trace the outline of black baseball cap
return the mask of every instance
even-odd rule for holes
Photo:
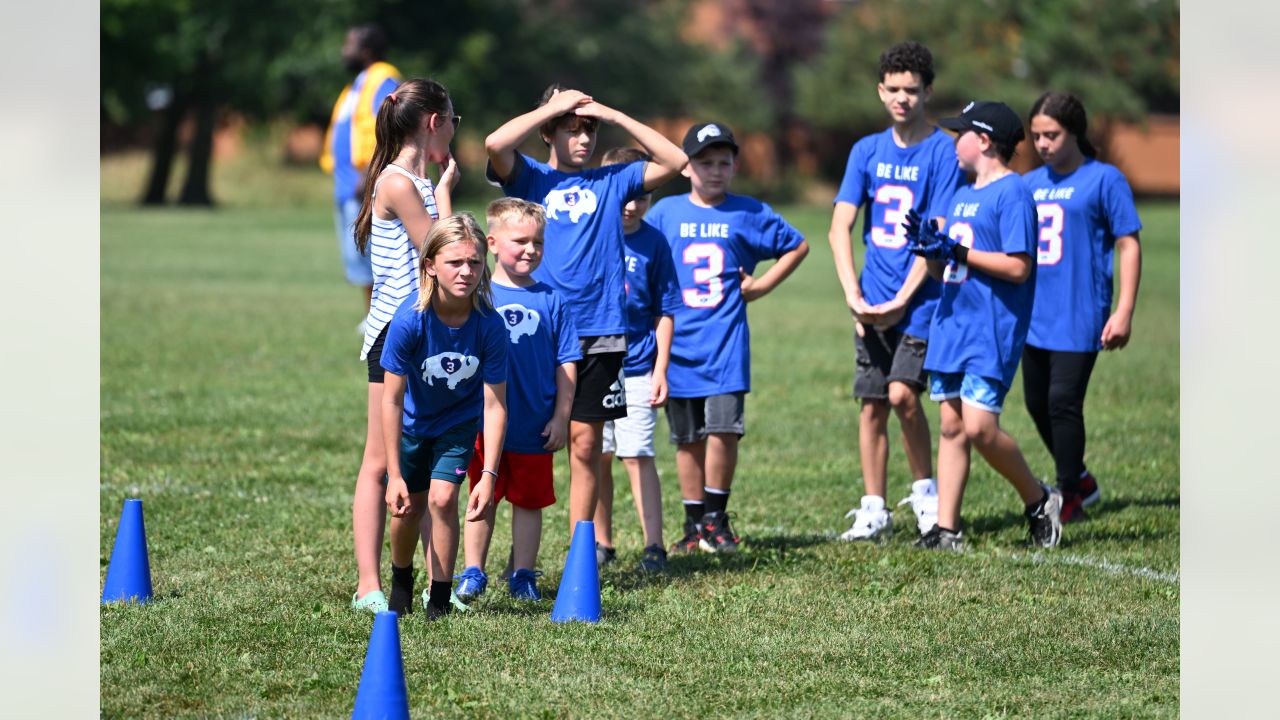
[[[710,146],[717,145],[727,145],[736,156],[739,149],[732,132],[727,125],[712,122],[696,124],[687,131],[682,143],[682,150],[691,158]]]
[[[1020,118],[1014,110],[1004,103],[991,101],[971,101],[963,110],[959,116],[941,119],[938,124],[945,129],[962,132],[970,130],[986,134],[999,144],[1017,145],[1024,137],[1024,130]]]

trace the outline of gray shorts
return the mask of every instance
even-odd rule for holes
[[[731,433],[742,437],[745,433],[744,414],[745,392],[740,391],[701,398],[670,398],[666,406],[666,412],[670,434],[670,442],[677,445],[701,442],[711,433]]]
[[[853,397],[861,399],[887,400],[889,382],[901,382],[911,387],[918,393],[926,389],[927,375],[924,366],[927,347],[927,340],[904,334],[895,328],[880,331],[865,325],[865,337],[858,337],[855,330],[856,368]]]

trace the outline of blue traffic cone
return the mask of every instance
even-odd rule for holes
[[[596,561],[594,525],[593,521],[577,521],[551,616],[551,621],[559,623],[574,621],[599,622],[601,615],[601,597],[599,573]]]
[[[353,720],[396,720],[409,718],[409,706],[396,613],[388,611],[376,613],[352,716]]]
[[[150,602],[153,595],[141,499],[125,499],[106,577],[101,600],[103,604],[120,601]]]

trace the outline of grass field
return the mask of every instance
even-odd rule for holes
[[[557,627],[548,618],[570,537],[564,503],[547,511],[542,560],[547,601],[519,606],[492,589],[472,613],[429,625],[418,612],[401,623],[404,660],[414,716],[686,716],[923,717],[1177,716],[1179,709],[1179,464],[1178,212],[1175,204],[1144,204],[1144,280],[1131,348],[1100,358],[1089,395],[1089,465],[1103,484],[1103,500],[1087,523],[1068,526],[1059,550],[1035,553],[1025,545],[1020,503],[1010,486],[976,458],[965,506],[967,554],[913,551],[914,522],[904,508],[897,513],[897,535],[883,547],[835,542],[860,491],[849,316],[841,301],[825,241],[827,209],[783,208],[813,242],[813,252],[791,280],[751,309],[754,379],[732,508],[747,545],[736,558],[675,558],[666,577],[642,578],[632,572],[642,545],[627,489],[616,498],[619,562],[604,573],[603,623]],[[328,208],[136,211],[104,197],[101,256],[101,571],[104,576],[123,498],[144,499],[156,603],[101,609],[101,702],[104,717],[341,717],[351,713],[372,619],[347,609],[356,578],[350,538],[350,498],[363,443],[365,382],[354,329],[360,318],[358,293],[342,282]],[[1053,472],[1015,388],[1004,421],[1040,475]],[[681,518],[672,449],[659,443],[668,542],[677,537]],[[905,496],[909,481],[894,430],[889,499]],[[502,509],[495,549],[509,542],[509,510]],[[557,467],[559,495],[568,497],[563,454]]]

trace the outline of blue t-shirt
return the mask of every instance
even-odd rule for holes
[[[682,301],[674,316],[674,335],[668,380],[671,398],[696,398],[750,390],[750,355],[746,303],[741,294],[739,268],[751,275],[759,261],[777,258],[802,244],[804,237],[763,201],[730,193],[717,207],[705,208],[694,204],[688,195],[667,197],[655,204],[646,219],[668,238]]]
[[[1091,352],[1102,350],[1101,333],[1111,311],[1114,243],[1117,237],[1135,234],[1142,228],[1129,185],[1121,172],[1112,165],[1086,158],[1085,163],[1068,175],[1060,177],[1045,165],[1023,176],[1036,204],[1039,225],[1038,270],[1034,308],[1027,342],[1035,347],[1054,351]]]
[[[556,396],[556,370],[559,365],[579,360],[582,356],[577,332],[558,295],[546,284],[538,283],[526,288],[510,287],[493,282],[491,286],[494,304],[506,330],[509,341],[507,399],[508,422],[504,450],[526,454],[547,453],[543,446],[547,439],[540,435],[554,413]]]
[[[497,313],[473,311],[461,328],[451,328],[439,320],[432,308],[420,313],[415,308],[419,297],[416,290],[404,300],[389,323],[381,358],[381,366],[387,371],[405,377],[407,386],[404,401],[403,433],[418,438],[435,438],[452,428],[467,422],[478,425],[483,413],[483,384],[505,383],[508,374],[506,331]]]
[[[1026,339],[1036,287],[1035,266],[1024,283],[1007,282],[959,263],[949,262],[944,272],[941,295],[934,316],[925,362],[925,369],[938,372],[965,372],[1001,382],[1008,389],[1013,381]],[[1036,244],[1036,216],[1031,194],[1016,174],[1011,173],[979,189],[966,185],[954,194],[947,220],[947,231],[950,237],[975,250],[1034,256]]]
[[[867,302],[874,305],[892,300],[907,278],[915,258],[906,248],[906,237],[901,225],[912,207],[925,218],[945,217],[952,194],[963,185],[965,178],[959,167],[951,135],[937,129],[923,141],[906,148],[898,146],[890,129],[859,139],[850,152],[844,177],[834,202],[843,202],[863,208],[863,236],[866,252],[859,285]],[[928,339],[931,320],[941,288],[938,282],[927,277],[913,297],[896,329],[914,336]]]
[[[544,257],[533,277],[552,287],[563,299],[580,334],[585,337],[626,334],[623,270],[623,206],[632,199],[644,194],[644,161],[612,165],[570,173],[559,171],[516,152],[516,160],[506,183],[500,186],[506,195],[542,204],[546,211]],[[487,173],[491,180],[495,179],[491,165]]]
[[[624,373],[628,376],[643,375],[652,371],[657,357],[655,322],[660,316],[674,316],[681,304],[680,291],[672,261],[670,246],[663,234],[649,223],[643,221],[638,229],[624,237],[627,311],[627,354],[624,365]]]

